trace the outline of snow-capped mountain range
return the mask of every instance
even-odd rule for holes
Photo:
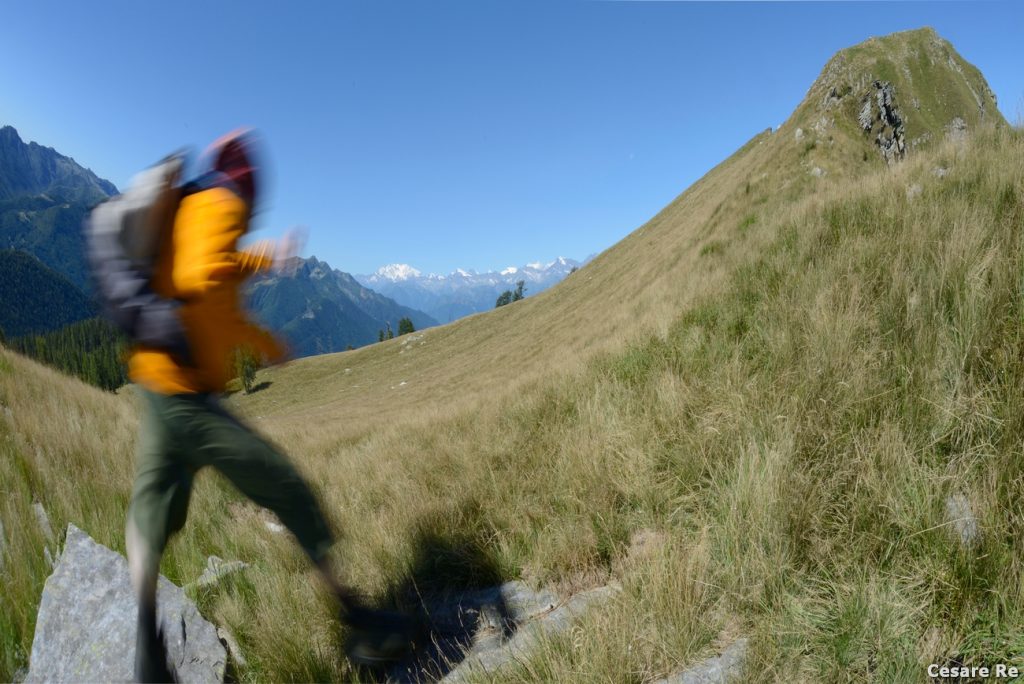
[[[538,293],[559,282],[575,269],[585,264],[592,256],[582,262],[562,257],[548,263],[530,263],[519,267],[511,266],[500,271],[477,272],[473,270],[458,269],[445,275],[431,273],[426,274],[407,264],[391,264],[381,267],[374,274],[354,276],[359,283],[388,297],[405,306],[421,310],[443,323],[474,313],[493,309],[497,298],[503,291],[515,288],[519,280],[525,281],[525,294],[529,296]]]

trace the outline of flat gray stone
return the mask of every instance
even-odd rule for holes
[[[32,507],[38,525],[47,542],[52,543],[56,540],[47,514],[41,503],[35,502]]]
[[[740,638],[731,644],[720,656],[707,659],[693,667],[671,676],[657,681],[655,684],[727,684],[738,681],[741,676],[750,640],[746,638]]]
[[[523,582],[511,581],[498,586],[464,592],[439,600],[435,599],[426,606],[430,621],[444,630],[457,630],[471,626],[475,629],[503,629],[510,623],[521,623],[555,608],[557,600],[552,593],[542,590],[536,593]]]
[[[566,601],[561,601],[551,592],[544,590],[535,591],[523,582],[511,581],[502,585],[420,598],[420,609],[426,622],[426,639],[417,645],[416,652],[406,661],[395,666],[388,672],[387,681],[391,683],[448,682],[461,682],[472,676],[490,673],[512,661],[527,656],[541,640],[569,627],[586,608],[609,599],[621,589],[615,584],[579,593]]]
[[[124,557],[97,543],[74,525],[69,524],[65,546],[53,574],[46,580],[39,608],[27,682],[131,681],[133,675],[137,609],[130,583],[128,565]],[[183,682],[223,682],[227,655],[212,624],[206,621],[180,588],[161,576],[158,585],[158,614],[167,642],[169,658]]]
[[[190,583],[189,587],[200,588],[207,588],[218,584],[221,580],[227,576],[246,569],[250,567],[248,563],[239,560],[233,561],[225,561],[216,556],[209,556],[206,567],[201,575],[194,582]]]
[[[618,587],[606,586],[576,594],[562,605],[549,604],[544,612],[525,611],[519,614],[521,619],[515,621],[514,631],[495,632],[478,634],[462,660],[440,680],[449,684],[466,681],[469,677],[482,673],[492,673],[510,662],[526,657],[541,641],[565,630],[591,605],[606,601],[617,593]],[[521,591],[517,597],[513,594],[512,603],[518,598],[525,605],[537,607],[545,604],[546,598],[529,598]],[[506,597],[506,606],[510,605],[509,597]]]

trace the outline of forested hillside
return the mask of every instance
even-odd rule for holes
[[[14,128],[6,126],[0,128],[0,249],[15,249],[31,253],[52,269],[65,276],[77,287],[87,291],[89,287],[81,228],[83,219],[95,204],[117,192],[117,188],[53,149],[33,143],[24,143]]]
[[[39,259],[25,252],[7,249],[0,251],[0,330],[9,338],[51,330],[96,315],[91,299],[64,276],[43,264]]]
[[[113,391],[126,383],[125,355],[128,347],[128,339],[114,326],[103,318],[90,318],[46,333],[21,337],[8,340],[7,344],[12,349],[102,389]]]

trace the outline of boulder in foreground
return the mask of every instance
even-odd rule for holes
[[[39,608],[27,682],[129,681],[133,679],[137,608],[130,584],[128,565],[124,557],[97,543],[77,527],[69,524],[64,551],[53,573],[46,581]],[[227,654],[218,638],[215,627],[205,620],[180,588],[161,576],[158,587],[159,618],[166,638],[169,657],[183,682],[223,682]]]

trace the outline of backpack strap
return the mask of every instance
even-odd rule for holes
[[[182,190],[182,197],[217,187],[225,188],[237,195],[241,197],[240,187],[227,175],[219,171],[211,170],[184,184]]]

